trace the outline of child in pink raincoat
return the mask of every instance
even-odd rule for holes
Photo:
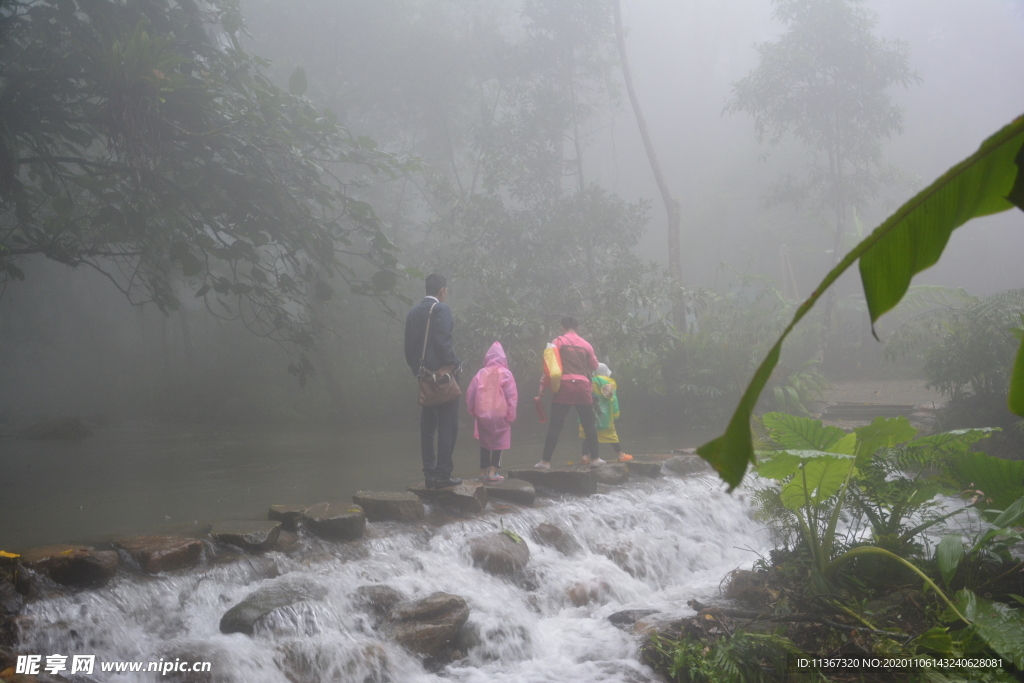
[[[506,355],[500,343],[496,341],[486,353],[484,367],[477,373],[467,388],[466,397],[468,413],[475,418],[474,435],[480,442],[481,481],[500,481],[505,478],[497,473],[500,463],[501,451],[510,448],[511,423],[515,421],[518,395],[515,380],[507,365]]]

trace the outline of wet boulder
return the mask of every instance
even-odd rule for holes
[[[486,506],[488,499],[487,491],[480,481],[466,482],[455,486],[438,489],[430,489],[421,484],[412,484],[406,489],[419,497],[422,501],[464,514],[476,514],[482,511]]]
[[[484,487],[489,497],[493,497],[526,506],[533,506],[536,498],[536,492],[533,485],[522,479],[507,478],[497,482],[484,482]]]
[[[366,524],[366,517],[362,508],[354,504],[330,503],[320,503],[306,510],[302,516],[302,523],[309,531],[322,538],[339,541],[351,541],[362,537]]]
[[[19,613],[24,605],[24,599],[22,595],[17,592],[13,583],[5,582],[0,582],[0,617],[10,616]]]
[[[693,454],[686,454],[684,455],[677,455],[667,459],[664,463],[665,468],[677,475],[685,476],[708,473],[712,471],[711,467],[704,459],[697,455]]]
[[[635,458],[626,464],[631,475],[652,478],[656,478],[661,476],[662,461],[657,461],[639,460]]]
[[[263,552],[271,549],[275,544],[279,536],[282,524],[276,521],[227,521],[214,524],[209,535],[218,543],[235,546],[250,552]]]
[[[598,483],[609,485],[620,485],[626,483],[629,478],[629,471],[626,463],[615,462],[598,466],[594,468],[594,473]]]
[[[470,552],[474,565],[492,574],[512,576],[521,572],[529,561],[530,553],[527,543],[521,538],[513,538],[510,533],[498,532],[473,538],[469,540]]]
[[[462,628],[468,620],[470,612],[467,602],[459,596],[439,592],[422,599],[400,604],[392,610],[387,630],[394,640],[409,650],[430,657],[435,657],[451,647]]]
[[[425,519],[425,511],[423,503],[419,496],[410,491],[402,492],[382,492],[360,491],[353,496],[353,502],[364,510],[368,520],[373,522],[382,521],[394,521],[412,523]]]
[[[534,528],[532,533],[533,537],[537,542],[554,548],[566,556],[571,555],[581,550],[581,546],[569,532],[559,526],[548,523],[541,523]]]
[[[323,599],[327,594],[327,589],[311,580],[291,579],[262,587],[247,596],[223,615],[219,625],[220,631],[225,634],[234,633],[241,633],[252,635],[259,620],[275,610],[302,602]]]
[[[284,531],[295,532],[302,516],[304,512],[314,506],[313,505],[303,504],[278,504],[270,506],[268,513],[268,520],[280,522]]]
[[[656,609],[627,609],[611,614],[608,618],[609,622],[621,629],[630,630],[636,622],[658,612]]]
[[[129,556],[136,561],[143,572],[153,574],[197,565],[201,557],[203,546],[201,540],[168,536],[141,536],[117,539],[113,543],[114,547],[125,552]]]
[[[114,551],[99,551],[90,547],[74,545],[53,545],[34,548],[23,553],[20,559],[22,565],[47,576],[57,583],[77,587],[98,587],[106,584],[116,573],[119,562],[118,554]]]
[[[596,493],[598,480],[591,466],[575,466],[577,467],[555,468],[549,470],[531,469],[510,471],[509,476],[516,479],[521,479],[531,483],[536,489],[545,489],[560,493],[568,493],[578,495],[592,495]]]
[[[381,584],[371,584],[358,587],[350,596],[355,606],[364,610],[374,617],[374,628],[388,615],[395,606],[402,602],[406,598],[399,591],[389,586]]]

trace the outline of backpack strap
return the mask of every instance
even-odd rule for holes
[[[419,365],[420,369],[422,370],[428,343],[429,335],[429,329],[433,311],[438,302],[435,301],[431,306],[429,311],[424,339],[423,348]]]

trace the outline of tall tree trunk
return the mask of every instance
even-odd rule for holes
[[[641,107],[636,94],[627,57],[620,0],[613,0],[615,27],[618,47],[625,85],[652,170],[659,188],[667,213],[668,221],[668,256],[670,277],[676,284],[681,285],[682,281],[681,248],[680,237],[681,207],[678,201],[672,196],[659,164]],[[682,301],[675,301],[673,307],[673,321],[679,327],[685,326],[685,309]]]
[[[838,149],[834,155],[830,154],[831,172],[833,176],[833,186],[835,194],[834,203],[834,210],[836,217],[836,224],[832,257],[832,269],[838,263],[842,255],[842,247],[846,229],[846,206],[844,190],[843,157]],[[830,347],[830,335],[832,320],[835,313],[837,300],[837,287],[833,286],[827,291],[819,340],[819,355],[821,359],[820,369],[824,370],[826,361],[832,362]]]

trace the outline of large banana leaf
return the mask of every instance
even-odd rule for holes
[[[915,274],[935,263],[944,249],[953,230],[972,218],[1010,209],[1015,204],[1024,209],[1024,172],[1018,178],[1018,165],[1024,167],[1024,117],[1020,117],[985,141],[977,152],[952,168],[927,188],[907,202],[842,259],[797,310],[792,320],[766,356],[744,393],[723,435],[701,446],[698,451],[732,487],[739,485],[749,463],[755,461],[750,424],[751,416],[759,397],[778,362],[783,341],[834,281],[859,259],[862,281],[872,322],[899,302]],[[1024,415],[1024,362],[1018,362],[1011,377],[1010,405],[1019,407]]]

